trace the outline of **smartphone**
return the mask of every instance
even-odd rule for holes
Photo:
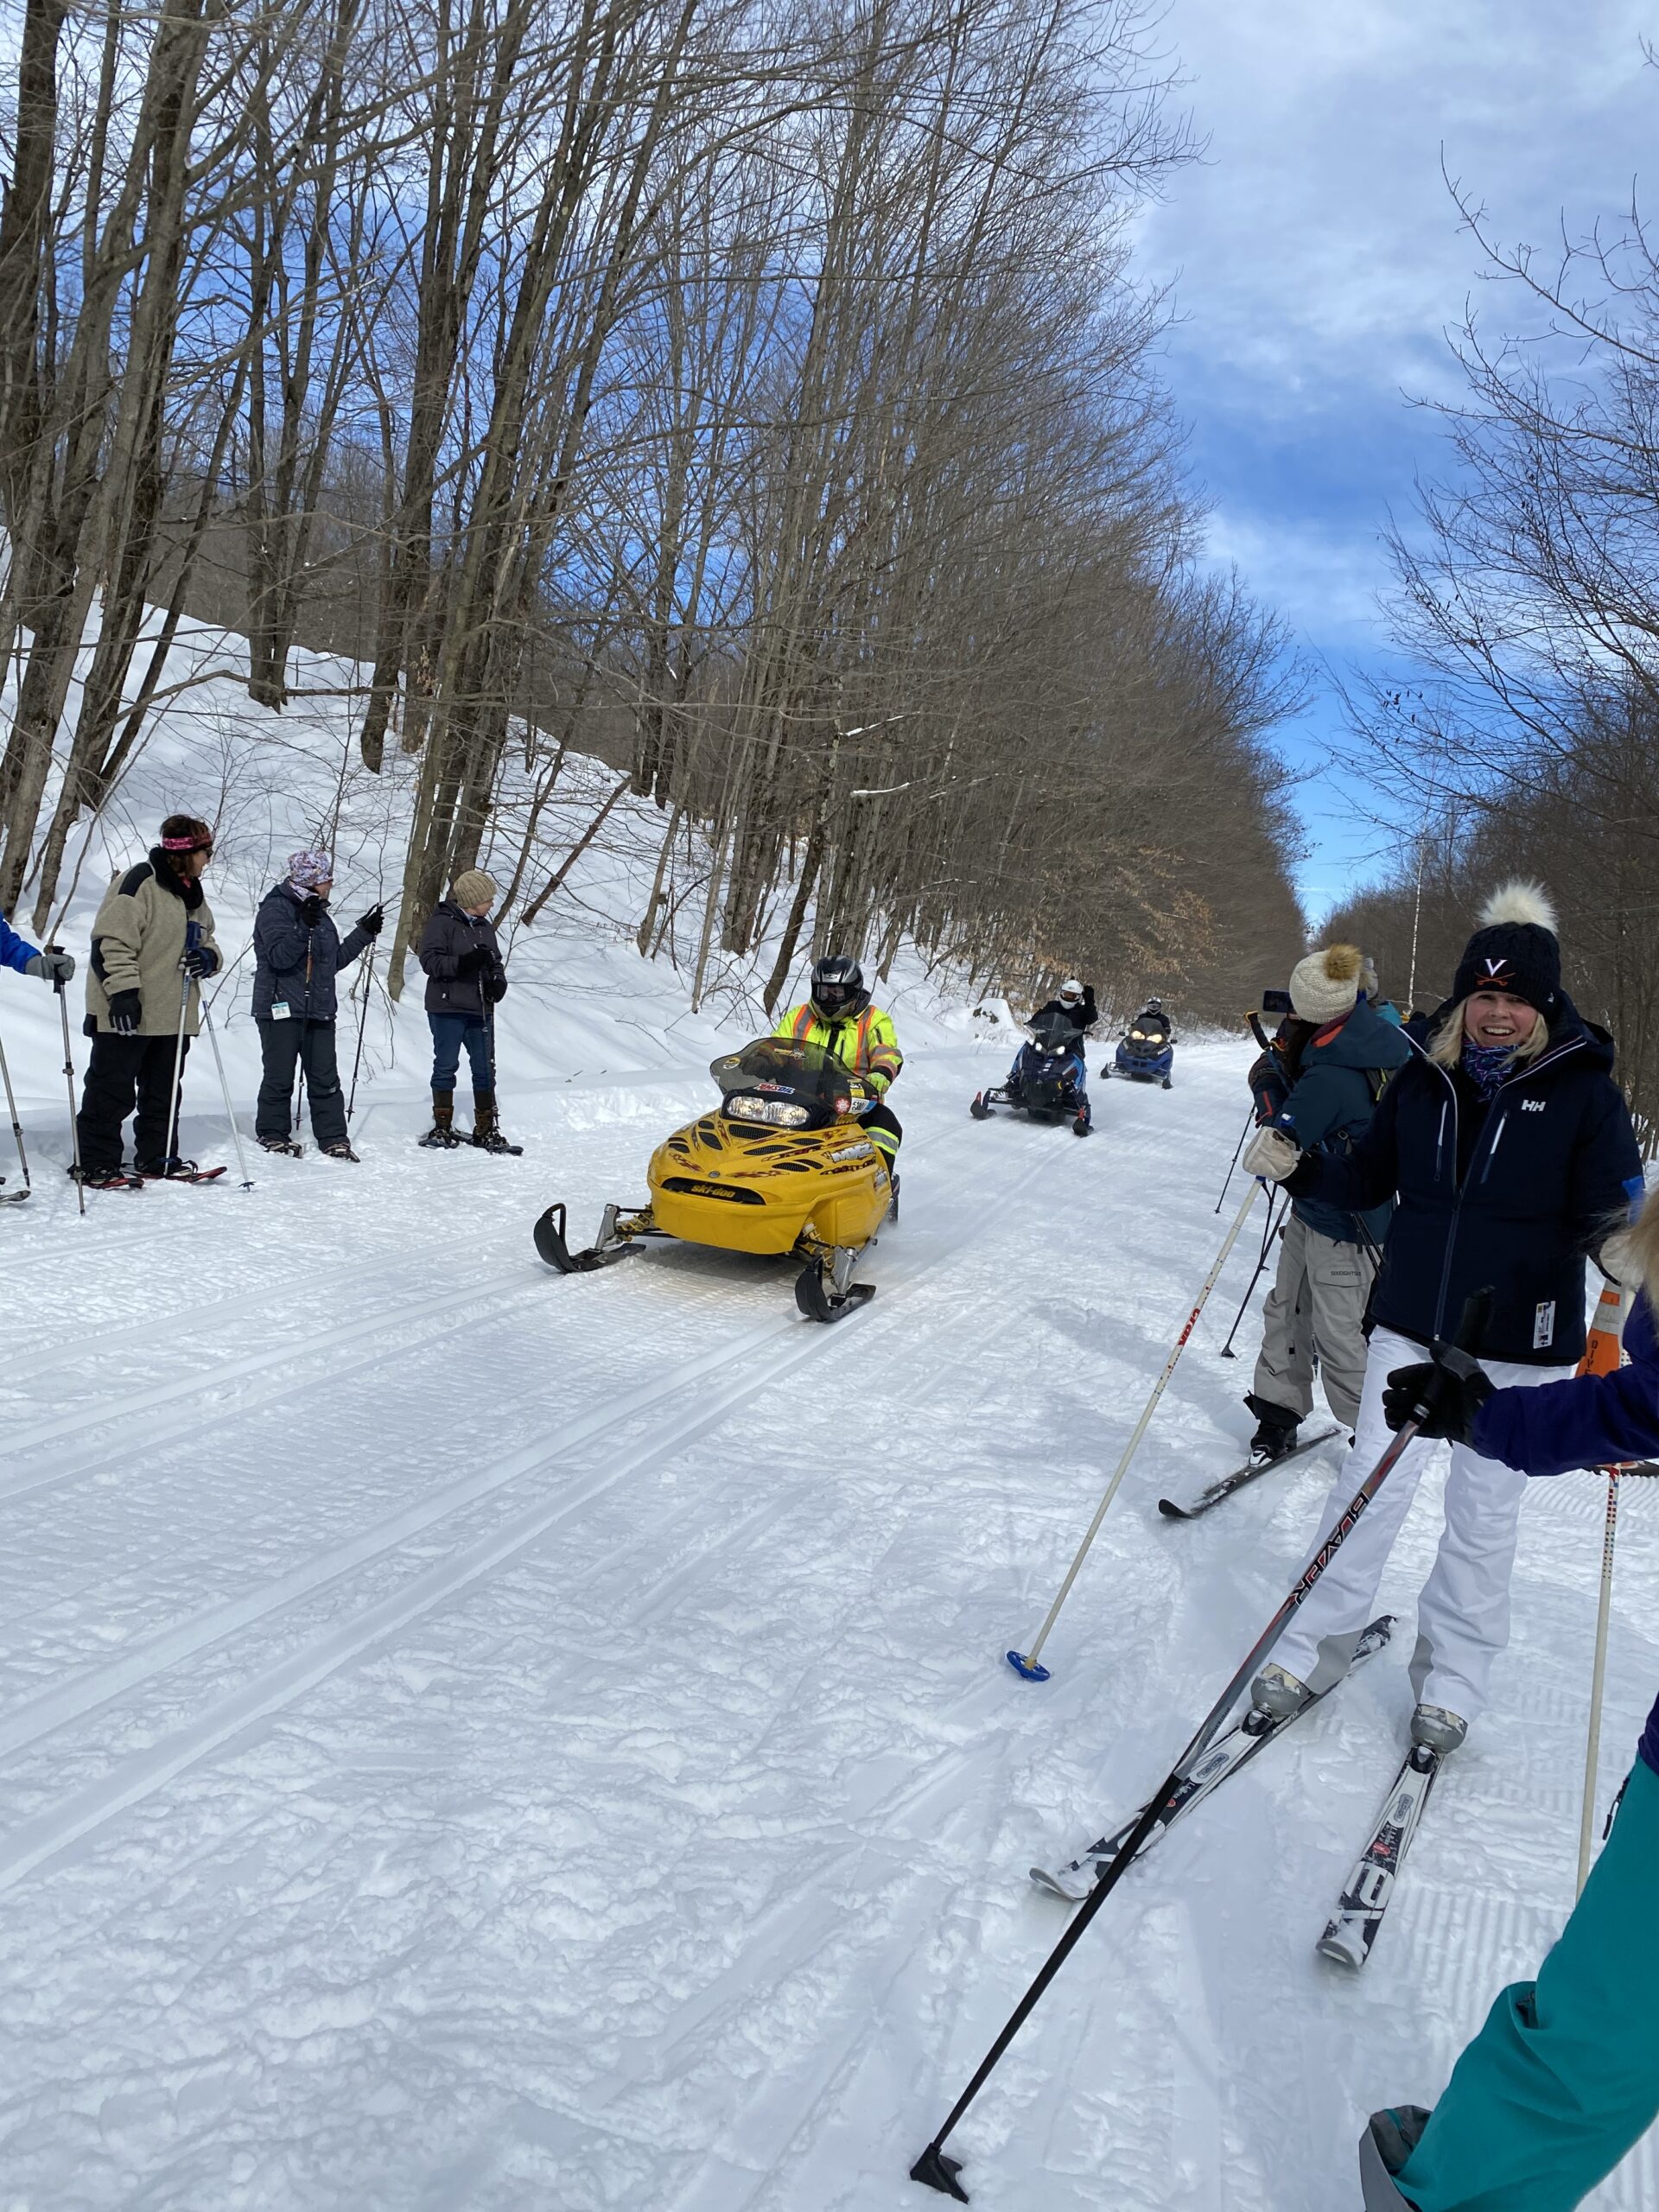
[[[1288,989],[1268,988],[1261,993],[1261,1011],[1265,1014],[1288,1014],[1294,1011]]]

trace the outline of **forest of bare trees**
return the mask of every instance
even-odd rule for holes
[[[1432,1005],[1445,988],[1481,899],[1500,876],[1527,873],[1548,886],[1560,911],[1567,981],[1586,1014],[1611,1028],[1647,1152],[1659,1149],[1659,259],[1638,218],[1548,259],[1493,244],[1468,209],[1516,330],[1500,338],[1471,323],[1459,342],[1465,397],[1446,416],[1454,467],[1423,499],[1424,531],[1395,537],[1399,636],[1423,680],[1374,686],[1358,705],[1361,770],[1421,826],[1393,874],[1331,920],[1379,951],[1394,989]]]
[[[648,952],[695,828],[694,994],[715,956],[765,954],[769,1004],[808,945],[832,941],[885,967],[906,938],[996,988],[1082,966],[1119,1002],[1153,985],[1199,1013],[1244,1004],[1300,943],[1283,781],[1264,735],[1289,703],[1282,639],[1234,584],[1194,565],[1195,518],[1152,363],[1164,311],[1130,265],[1134,215],[1190,152],[1143,0],[169,0],[151,9],[21,0],[0,219],[0,640],[16,702],[0,763],[0,906],[54,913],[73,838],[108,800],[175,692],[168,650],[185,622],[219,622],[245,639],[248,696],[266,710],[289,703],[296,646],[328,646],[358,663],[354,741],[366,770],[408,781],[408,830],[391,976],[453,873],[486,861],[529,925],[563,881],[549,803],[572,753],[597,753],[661,810],[661,860],[638,938]]]

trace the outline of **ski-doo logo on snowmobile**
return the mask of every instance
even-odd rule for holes
[[[1541,1113],[1545,1110],[1547,1102],[1541,1099],[1529,1099],[1521,1102],[1521,1110],[1524,1112]]]
[[[1514,972],[1507,960],[1501,957],[1489,958],[1483,963],[1484,987],[1496,989],[1510,988],[1514,982]]]
[[[756,1084],[755,1088],[758,1091],[764,1093],[772,1093],[791,1089],[790,1085],[771,1079],[762,1079]]]

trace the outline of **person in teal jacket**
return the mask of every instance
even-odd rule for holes
[[[1431,2113],[1414,2105],[1373,2113],[1359,2145],[1365,2212],[1573,2212],[1659,2117],[1659,1916],[1652,1910],[1653,1874],[1659,1863],[1659,1703],[1651,1711],[1605,1847],[1560,1936],[1533,1980],[1502,1991]],[[1645,1458],[1659,1451],[1659,1198],[1648,1205],[1630,1233],[1628,1255],[1607,1250],[1609,1262],[1643,1283],[1624,1334],[1629,1364],[1610,1375],[1578,1376],[1531,1389],[1497,1389],[1479,1370],[1464,1378],[1432,1362],[1391,1371],[1382,1405],[1389,1427],[1399,1428],[1420,1401],[1433,1411],[1424,1433],[1464,1443],[1534,1477]]]
[[[1293,1202],[1274,1285],[1264,1311],[1262,1349],[1246,1403],[1259,1423],[1250,1445],[1253,1457],[1271,1461],[1294,1448],[1299,1425],[1313,1410],[1316,1365],[1332,1414],[1350,1432],[1357,1421],[1367,1357],[1363,1322],[1392,1206],[1387,1202],[1361,1215],[1313,1198]],[[1359,995],[1363,957],[1355,946],[1337,944],[1309,955],[1294,970],[1289,985],[1293,1014],[1250,1074],[1259,1123],[1285,1130],[1303,1151],[1343,1153],[1365,1133],[1386,1081],[1412,1057],[1409,1044]]]

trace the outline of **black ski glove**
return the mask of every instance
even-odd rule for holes
[[[474,945],[459,956],[457,965],[457,976],[481,975],[493,966],[494,955],[487,945]]]
[[[182,956],[181,965],[182,971],[199,981],[212,976],[220,966],[220,956],[213,947],[204,944],[192,948]]]
[[[1427,1362],[1390,1371],[1382,1398],[1383,1414],[1390,1430],[1399,1431],[1420,1405],[1427,1408],[1429,1417],[1421,1425],[1420,1434],[1471,1445],[1478,1415],[1496,1387],[1478,1368],[1464,1378],[1438,1362]]]
[[[383,904],[378,903],[359,918],[357,927],[372,939],[378,938],[383,925],[385,916]]]
[[[123,1035],[132,1035],[139,1030],[143,1017],[142,994],[137,988],[118,991],[111,996],[109,1006],[109,1022],[111,1032]]]
[[[324,903],[319,893],[312,892],[299,902],[299,914],[306,928],[312,931],[319,925],[324,912]]]
[[[492,1005],[498,1003],[506,995],[507,983],[505,973],[498,970],[486,978],[484,986],[485,993]]]

